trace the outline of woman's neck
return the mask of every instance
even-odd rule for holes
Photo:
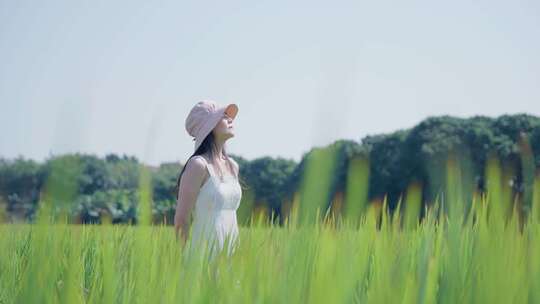
[[[207,155],[207,157],[211,162],[211,163],[215,164],[218,169],[222,178],[225,175],[234,175],[233,172],[230,172],[230,168],[227,164],[227,157],[223,154],[223,150],[219,150],[222,152],[218,153],[215,151],[213,151],[213,154]]]
[[[216,138],[214,146],[214,151],[215,155],[220,157],[224,160],[223,149],[225,142],[221,140]]]

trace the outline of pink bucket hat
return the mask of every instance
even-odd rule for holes
[[[225,113],[234,120],[238,112],[238,107],[236,104],[232,103],[225,106],[220,106],[211,100],[204,100],[197,103],[191,110],[186,119],[185,124],[186,130],[189,135],[192,136],[195,142],[194,151],[196,151],[203,141],[219,122]]]

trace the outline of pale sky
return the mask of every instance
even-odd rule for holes
[[[413,126],[428,116],[448,114],[463,117],[519,113],[540,114],[540,2],[536,1],[260,1],[160,1],[158,5],[143,1],[0,1],[0,156],[11,158],[19,155],[41,161],[50,155],[79,152],[103,156],[109,153],[134,155],[147,164],[186,160],[193,152],[193,142],[185,130],[185,118],[193,105],[201,99],[212,99],[221,104],[236,102],[240,108],[235,122],[236,136],[228,141],[228,152],[252,159],[264,156],[280,156],[297,160],[314,146],[325,145],[339,139],[359,140],[366,135],[390,132]]]

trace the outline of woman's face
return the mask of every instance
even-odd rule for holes
[[[215,138],[221,138],[225,140],[234,136],[233,120],[225,113],[224,114],[222,118],[218,123],[213,130]]]

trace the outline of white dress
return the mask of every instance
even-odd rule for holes
[[[223,182],[215,172],[213,165],[201,156],[194,156],[203,160],[209,173],[209,177],[200,189],[195,205],[193,217],[191,244],[190,248],[197,246],[204,245],[197,248],[206,248],[211,260],[227,244],[227,251],[228,255],[232,254],[236,246],[239,243],[236,211],[239,207],[242,193],[241,187],[237,179],[234,175],[225,175]]]

